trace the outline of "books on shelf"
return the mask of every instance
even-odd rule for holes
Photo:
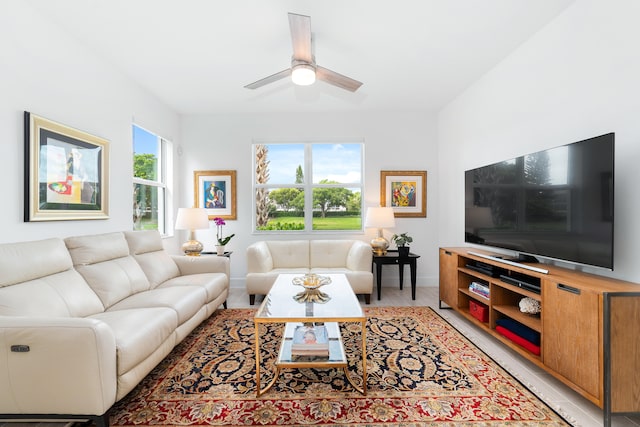
[[[469,286],[469,291],[485,298],[489,298],[490,291],[488,286],[482,283],[473,281]]]
[[[295,328],[292,341],[291,354],[295,356],[329,356],[329,343],[327,330],[325,325],[300,325]]]

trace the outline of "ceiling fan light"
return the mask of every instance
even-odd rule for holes
[[[295,85],[305,86],[313,84],[315,82],[316,78],[315,68],[311,65],[307,64],[298,64],[293,67],[291,75],[292,81]]]

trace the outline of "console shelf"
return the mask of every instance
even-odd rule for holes
[[[466,248],[440,248],[440,304],[445,303],[478,326],[594,403],[604,409],[606,426],[612,413],[640,413],[640,346],[628,344],[640,342],[640,285],[553,266],[531,269],[531,265],[508,264],[489,258],[497,254]],[[534,315],[521,312],[519,304],[525,296],[541,303],[541,313]],[[515,329],[524,328],[522,335],[509,339],[495,329],[499,323],[513,325],[513,321],[518,322]],[[490,289],[488,298],[468,290],[472,282],[479,283]],[[488,311],[488,319],[479,319],[475,316],[478,304]],[[530,346],[519,338],[532,336],[540,338],[539,345]],[[616,373],[623,367],[625,374]]]
[[[487,298],[481,295],[472,292],[467,289],[461,289],[458,291],[464,294],[465,294],[471,298],[481,302],[488,305],[490,301],[489,298]]]
[[[542,330],[541,320],[539,316],[528,315],[523,313],[517,308],[513,306],[509,305],[493,305],[492,308],[496,311],[505,315],[506,317],[511,318],[540,333]]]

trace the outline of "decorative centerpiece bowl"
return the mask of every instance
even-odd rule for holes
[[[291,281],[293,285],[301,286],[305,289],[293,297],[296,301],[301,303],[306,302],[325,303],[330,300],[330,296],[320,291],[319,288],[323,286],[331,283],[331,278],[327,276],[322,276],[315,274],[305,274],[304,276],[296,277]]]

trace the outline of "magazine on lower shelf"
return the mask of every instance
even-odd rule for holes
[[[481,296],[487,298],[489,298],[490,292],[490,290],[488,286],[482,283],[473,281],[469,286],[469,291],[473,293]]]
[[[296,327],[294,331],[291,352],[292,355],[305,356],[329,356],[329,344],[327,330],[324,325],[301,325]]]

